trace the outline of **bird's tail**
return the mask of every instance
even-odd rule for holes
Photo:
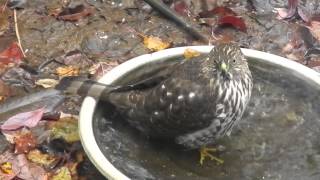
[[[109,94],[114,88],[115,87],[111,86],[97,82],[98,81],[91,80],[84,78],[75,76],[71,76],[69,77],[64,77],[60,82],[55,88],[56,89],[68,94],[79,95],[84,97],[85,96],[90,96],[96,98],[103,98],[103,99],[107,98]]]

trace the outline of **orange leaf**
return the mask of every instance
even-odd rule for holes
[[[143,36],[143,42],[145,46],[146,47],[151,50],[154,51],[158,51],[168,48],[170,45],[170,43],[162,41],[160,38],[151,36],[147,37],[148,36]]]
[[[68,66],[66,67],[59,67],[56,69],[56,73],[61,77],[70,76],[75,76],[79,75],[79,69],[78,67]]]
[[[18,153],[26,153],[35,148],[37,144],[36,138],[35,138],[31,132],[28,132],[19,136],[15,137],[14,141],[15,143],[15,152]]]
[[[193,49],[189,49],[189,48],[184,51],[184,56],[187,60],[188,59],[202,55],[200,54],[201,53]]]

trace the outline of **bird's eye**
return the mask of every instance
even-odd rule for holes
[[[236,60],[234,58],[233,63],[236,63]]]

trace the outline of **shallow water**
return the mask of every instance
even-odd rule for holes
[[[320,174],[320,87],[315,87],[304,79],[299,79],[293,74],[285,70],[265,64],[257,66],[255,61],[250,60],[251,69],[254,79],[254,87],[251,100],[241,121],[234,129],[230,137],[226,137],[218,141],[216,147],[221,150],[214,155],[224,160],[224,164],[218,164],[214,161],[207,160],[202,167],[199,163],[199,151],[187,151],[169,142],[147,138],[131,127],[120,117],[111,105],[100,102],[97,108],[94,120],[95,136],[99,146],[107,158],[126,175],[133,179],[215,179],[220,180],[241,179],[250,180],[265,179],[280,180],[284,179],[297,180],[320,180]],[[127,74],[125,78],[116,83],[123,84],[134,81],[145,73],[141,68],[133,73]],[[143,69],[150,69],[150,65]]]

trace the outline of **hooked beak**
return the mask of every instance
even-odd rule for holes
[[[229,72],[228,71],[229,67],[228,66],[225,62],[223,62],[220,64],[220,68],[223,75],[225,77],[228,79],[231,79],[231,76]]]

